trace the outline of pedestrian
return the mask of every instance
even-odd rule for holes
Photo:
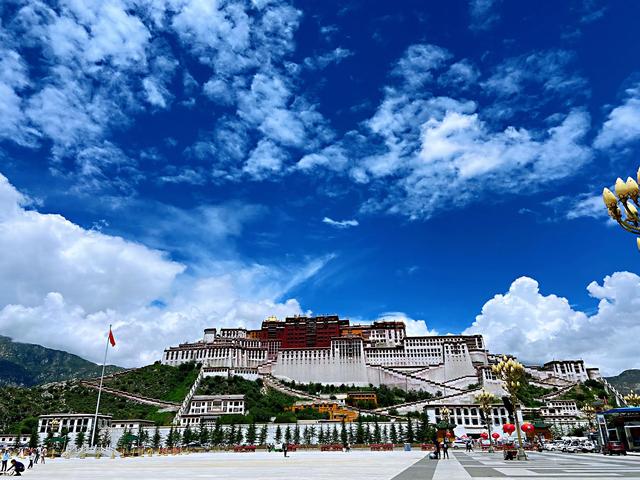
[[[436,438],[435,445],[435,451],[436,459],[440,459],[441,454],[440,443]]]
[[[8,462],[10,458],[10,456],[8,452],[8,450],[4,449],[2,450],[1,463],[0,472],[6,472],[7,470]]]
[[[466,445],[466,451],[469,452],[473,451],[472,444],[471,440],[467,440]]]
[[[11,463],[11,467],[6,471],[8,472],[12,470],[14,470],[14,476],[21,476],[21,471],[22,473],[25,469],[24,464],[12,458]]]
[[[448,443],[447,441],[443,441],[442,446],[442,456],[443,460],[445,458],[449,459],[448,448]]]
[[[348,441],[345,445],[345,450],[346,452],[350,452],[351,449],[350,444]]]
[[[284,457],[287,457],[288,447],[288,445],[285,441],[282,446],[283,451],[284,455]]]
[[[42,464],[45,464],[45,461],[47,453],[47,448],[43,446],[41,450],[41,454],[40,459]]]
[[[36,459],[36,455],[33,449],[32,449],[29,454],[28,458],[29,460],[29,464],[27,468],[29,469],[33,468],[35,457]]]
[[[35,456],[34,463],[37,464],[40,458],[40,448],[36,448],[35,451]]]

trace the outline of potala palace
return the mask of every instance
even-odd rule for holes
[[[258,331],[239,328],[205,329],[202,341],[183,344],[165,349],[162,362],[172,366],[194,361],[203,364],[207,373],[212,375],[232,370],[235,374],[253,377],[269,375],[279,379],[304,383],[342,384],[359,386],[382,385],[426,391],[439,396],[456,396],[469,390],[469,385],[484,388],[500,397],[503,393],[499,383],[495,381],[490,368],[502,355],[488,353],[482,335],[407,336],[404,323],[395,321],[378,321],[368,325],[351,325],[349,321],[335,316],[304,317],[300,316],[280,321],[272,317],[264,321]],[[586,379],[601,379],[598,368],[586,368],[583,360],[557,360],[540,366],[526,366],[534,382],[546,387],[566,387]]]
[[[172,429],[213,428],[220,416],[246,413],[244,394],[203,395],[200,389],[204,377],[241,376],[248,380],[262,379],[263,388],[272,388],[297,399],[291,410],[312,408],[329,415],[326,420],[312,421],[320,425],[353,421],[363,414],[368,419],[380,417],[382,427],[390,429],[393,422],[403,423],[411,412],[425,413],[431,424],[441,423],[445,407],[449,412],[455,435],[478,439],[489,421],[496,431],[511,420],[502,398],[507,394],[490,368],[509,352],[489,353],[481,335],[407,336],[404,322],[380,321],[364,325],[356,325],[332,315],[312,317],[297,316],[279,320],[270,316],[256,331],[240,328],[207,328],[201,340],[167,348],[162,357],[162,364],[173,366],[189,363],[199,365],[199,375],[181,403],[162,402],[107,388],[107,393],[126,396],[130,400],[155,404],[176,412],[172,425],[161,426],[159,430],[164,440]],[[536,399],[537,408],[521,407],[515,412],[519,419],[534,418],[562,433],[589,426],[589,420],[574,400],[566,400],[563,395],[579,383],[594,380],[599,381],[619,405],[625,405],[622,395],[601,376],[597,368],[587,368],[581,359],[553,360],[543,365],[525,365],[529,384],[546,389],[544,396]],[[41,440],[66,428],[72,433],[91,430],[95,416],[88,414],[42,414],[38,428]],[[101,430],[109,431],[112,446],[128,431],[139,429],[152,434],[157,427],[145,420],[112,419],[110,415],[99,415],[98,420]],[[376,405],[376,394],[364,388],[371,385],[393,387],[430,393],[410,402],[383,406]],[[295,387],[309,383],[354,386],[354,391],[335,395],[311,394]],[[482,417],[476,398],[484,389],[497,397],[488,419]],[[301,420],[295,425],[276,424],[272,421],[263,425],[268,441],[273,441],[279,428],[296,430],[310,422]],[[352,399],[366,400],[375,405],[365,409],[353,404]],[[96,389],[98,384],[87,381],[86,385]]]

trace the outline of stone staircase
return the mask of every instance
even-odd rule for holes
[[[403,372],[392,367],[380,365],[371,365],[371,367],[375,367],[392,374],[397,376],[409,378],[418,382],[426,387],[439,390],[442,392],[449,390],[455,392],[464,392],[465,390],[458,387],[454,387],[446,384],[430,380],[420,377],[412,373]]]
[[[166,411],[175,411],[179,408],[179,403],[168,401],[155,399],[136,394],[115,389],[103,385],[102,388],[103,393],[107,393],[112,395],[132,401],[136,403],[160,407]],[[99,390],[100,384],[93,381],[86,380],[79,382],[83,386],[97,390]]]
[[[205,371],[206,367],[202,366],[199,373],[179,408],[173,420],[173,425],[180,425],[182,415],[184,415],[188,410],[191,400],[197,391],[205,375]]]

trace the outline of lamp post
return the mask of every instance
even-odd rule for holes
[[[633,178],[629,177],[626,182],[619,178],[616,180],[614,188],[615,194],[607,188],[603,188],[603,200],[610,216],[625,230],[636,235],[640,235],[640,220],[638,214],[640,191],[638,184]],[[637,245],[640,250],[640,238],[636,238]],[[640,168],[637,175],[640,182]]]
[[[519,422],[517,414],[518,404],[518,394],[524,384],[525,374],[525,370],[523,365],[514,359],[508,359],[505,355],[498,364],[492,366],[492,370],[497,377],[503,382],[505,390],[509,394],[514,410],[514,417],[515,429],[517,433],[518,443],[518,447],[517,460],[526,460],[527,457],[522,444],[522,439]]]
[[[490,453],[494,452],[492,439],[491,434],[491,413],[492,405],[498,401],[497,397],[483,389],[482,393],[478,394],[475,399],[484,415],[485,422],[487,426],[488,432],[488,438],[490,443],[488,451]]]
[[[640,406],[640,395],[636,394],[632,389],[629,394],[624,396],[624,399],[628,406],[633,406],[637,407]]]
[[[443,420],[446,424],[447,425],[445,429],[445,436],[444,440],[446,443],[447,439],[447,434],[449,430],[450,422],[450,416],[451,412],[449,408],[445,406],[445,407],[442,408],[441,413]]]

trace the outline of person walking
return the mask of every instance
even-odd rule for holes
[[[40,458],[40,448],[35,448],[34,451],[35,454],[34,463],[37,464]]]
[[[288,445],[285,441],[282,446],[283,451],[285,459],[288,455],[287,456],[288,449]]]
[[[29,469],[33,468],[35,457],[36,459],[36,455],[34,449],[32,449],[29,454],[28,458],[29,460],[29,464],[27,468],[28,469]]]
[[[436,438],[435,445],[435,453],[436,459],[440,459],[441,454],[440,443]]]
[[[8,452],[8,450],[4,449],[2,450],[1,463],[0,472],[6,472],[7,470],[8,462],[10,458],[10,456]]]
[[[443,460],[444,458],[449,459],[448,448],[448,443],[445,439],[442,444],[442,456]]]
[[[42,464],[45,464],[45,461],[47,453],[48,452],[46,447],[42,446],[41,451],[40,460]]]

